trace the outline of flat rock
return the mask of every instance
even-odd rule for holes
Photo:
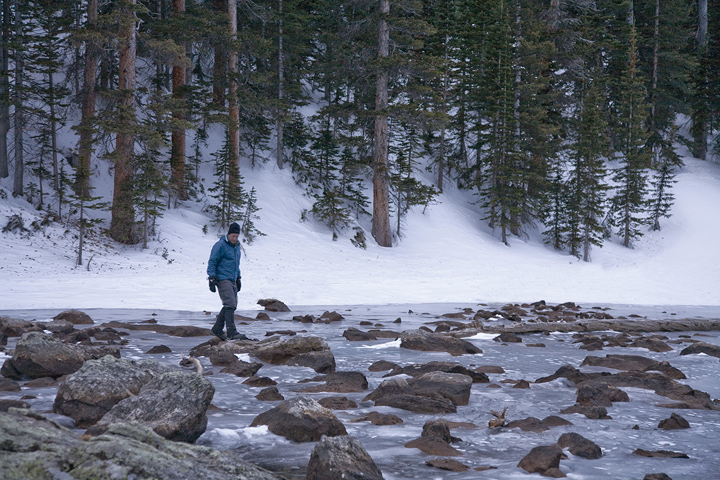
[[[403,423],[403,420],[399,417],[395,415],[391,414],[384,414],[377,412],[371,412],[359,418],[349,421],[352,423],[367,421],[370,421],[374,425],[394,425]]]
[[[666,450],[650,451],[642,449],[637,449],[632,453],[639,456],[647,457],[666,458],[690,458],[687,454],[671,451]]]
[[[434,459],[426,461],[426,465],[443,470],[446,470],[456,472],[468,471],[470,467],[455,460],[451,459]]]
[[[477,354],[482,353],[482,350],[466,340],[440,334],[429,333],[419,329],[417,330],[408,330],[401,333],[401,347],[413,350],[426,351],[439,351],[446,352],[454,356],[458,356],[468,354]]]

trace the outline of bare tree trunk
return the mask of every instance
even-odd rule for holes
[[[187,192],[185,186],[186,142],[186,133],[184,128],[173,128],[171,136],[171,185],[178,199],[183,200],[187,200]],[[186,65],[182,58],[173,65],[172,78],[173,97],[180,101],[184,99],[185,94],[184,90],[186,79]],[[186,4],[185,0],[173,0],[173,15],[180,16],[186,11]],[[173,118],[180,121],[185,120],[185,107],[178,105],[173,113]]]
[[[227,59],[224,42],[220,42],[214,49],[213,82],[213,100],[216,106],[220,109],[225,103],[225,79],[227,71]],[[215,0],[215,4],[217,9],[222,12],[226,11],[226,0]]]
[[[284,165],[284,154],[283,133],[284,128],[283,115],[283,110],[282,106],[284,91],[284,62],[283,39],[283,0],[278,0],[279,29],[278,34],[278,99],[277,122],[277,164],[278,168],[282,169]]]
[[[707,114],[701,114],[695,120],[700,123],[693,128],[694,133],[693,154],[695,157],[703,160],[707,160],[707,139],[708,133]],[[700,60],[702,61],[707,49],[708,11],[707,0],[698,0],[698,23],[697,38]],[[709,79],[706,77],[701,80],[707,86]],[[707,109],[707,104],[700,108]]]
[[[239,152],[240,148],[239,133],[239,113],[238,96],[237,92],[238,88],[237,78],[238,70],[238,56],[234,47],[231,47],[228,59],[229,81],[229,104],[230,126],[229,126],[231,166],[230,173],[230,181],[232,186],[238,185],[239,181]],[[234,42],[237,38],[237,0],[228,0],[228,11],[230,19],[230,39]]]
[[[21,42],[18,40],[22,38],[22,21],[20,13],[22,6],[22,0],[16,0],[15,5],[15,16],[16,38],[18,45],[15,50],[15,73],[14,116],[15,138],[15,165],[13,193],[17,196],[23,195],[24,191],[24,157],[23,144],[24,122],[25,124],[23,101],[22,95],[23,91],[23,75],[24,61]]]
[[[116,137],[115,168],[112,213],[110,232],[111,237],[121,243],[131,244],[136,242],[134,225],[135,221],[132,184],[133,178],[132,158],[134,147],[134,137],[126,131],[118,131]],[[120,20],[119,37],[120,50],[119,55],[119,71],[118,86],[121,96],[119,108],[121,116],[126,117],[128,128],[134,123],[136,76],[135,64],[136,60],[136,38],[135,31],[136,19],[134,11],[126,11]],[[124,0],[120,8],[126,5],[132,7],[136,5],[136,0]]]
[[[9,51],[11,16],[10,5],[11,0],[2,0],[2,34],[0,50],[0,90],[0,178],[7,178],[9,175],[7,139],[7,135],[10,129],[10,111],[9,107],[10,101],[9,76]]]
[[[79,197],[89,197],[91,156],[93,149],[93,123],[95,111],[95,87],[97,78],[98,64],[97,66],[99,48],[95,39],[91,36],[88,40],[85,47],[85,57],[82,94],[82,114],[79,131],[78,156],[78,165],[76,170],[75,191]],[[98,18],[98,0],[88,0],[87,15],[88,28],[92,31],[96,30]]]
[[[373,204],[372,235],[381,247],[392,247],[392,241],[389,220],[389,196],[387,178],[388,140],[388,120],[387,116],[388,98],[388,74],[387,67],[381,64],[377,72],[374,138],[373,165]],[[386,18],[389,12],[389,0],[380,0],[380,10],[378,48],[378,58],[381,63],[389,54],[389,30]]]
[[[658,70],[659,40],[660,1],[661,0],[656,0],[655,11],[653,58],[652,85],[650,97],[650,135],[656,135],[656,114],[657,92]],[[651,155],[651,163],[655,161],[656,152],[660,147],[653,147],[654,151]]]
[[[53,186],[56,191],[59,190],[59,173],[58,166],[57,143],[57,124],[55,100],[54,82],[53,73],[48,73],[48,85],[51,93],[50,96],[51,100],[50,107],[51,131],[51,147],[52,151],[51,153],[53,173]],[[42,204],[42,197],[41,202]]]

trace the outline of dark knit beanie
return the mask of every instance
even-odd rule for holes
[[[239,234],[240,232],[240,227],[238,223],[233,223],[229,225],[228,235],[233,234]]]

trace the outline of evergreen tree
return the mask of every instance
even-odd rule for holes
[[[226,130],[226,139],[222,148],[213,154],[214,162],[214,171],[215,181],[209,190],[210,196],[216,200],[215,204],[208,206],[208,210],[213,214],[216,222],[221,228],[225,228],[231,223],[239,220],[242,216],[246,201],[243,186],[243,177],[239,174],[237,164],[233,162],[230,144],[229,134]],[[238,179],[232,182],[231,179]]]
[[[609,152],[609,144],[606,137],[607,127],[602,110],[604,101],[597,84],[593,83],[587,90],[582,102],[575,141],[572,146],[572,169],[569,182],[568,202],[566,207],[567,225],[566,229],[567,241],[571,254],[586,261],[590,261],[590,251],[591,245],[602,247],[604,230],[603,223],[606,193],[609,188],[606,182],[605,159]]]
[[[661,217],[668,218],[671,216],[670,211],[674,201],[674,196],[671,190],[675,180],[676,170],[683,166],[683,160],[675,153],[674,145],[677,139],[677,129],[676,127],[671,130],[667,140],[660,145],[660,151],[658,157],[659,161],[654,163],[650,181],[651,189],[649,197],[648,208],[650,216],[649,221],[652,229],[657,231],[661,229],[660,222]]]
[[[257,205],[257,193],[255,187],[252,187],[248,195],[245,207],[245,210],[240,221],[240,229],[246,242],[250,244],[254,241],[257,236],[265,236],[266,234],[257,229],[254,222],[260,218],[257,213],[260,209]]]
[[[647,177],[646,170],[650,165],[650,151],[645,147],[649,136],[646,129],[647,113],[644,80],[636,68],[635,37],[634,30],[631,36],[628,65],[622,79],[622,97],[618,109],[620,113],[621,151],[620,167],[615,170],[613,180],[618,184],[612,201],[613,213],[613,224],[618,227],[618,233],[624,246],[631,247],[632,241],[642,235],[640,228],[647,221],[642,215],[646,210],[645,196],[647,189]]]

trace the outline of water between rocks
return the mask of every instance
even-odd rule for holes
[[[720,478],[720,411],[676,410],[655,406],[672,401],[645,389],[623,388],[630,396],[629,403],[616,403],[607,410],[612,419],[594,421],[579,414],[560,415],[560,410],[575,404],[577,393],[572,383],[563,379],[538,385],[531,382],[569,364],[577,368],[587,355],[604,356],[608,354],[639,355],[667,362],[684,372],[688,379],[680,381],[720,399],[720,361],[704,354],[679,356],[686,344],[673,344],[673,351],[657,353],[644,349],[614,347],[592,352],[580,349],[570,333],[524,334],[522,343],[503,344],[493,341],[495,334],[481,334],[467,339],[483,350],[482,354],[453,357],[445,353],[415,351],[399,348],[399,342],[386,339],[350,343],[341,335],[349,326],[366,330],[374,327],[359,324],[368,321],[398,332],[437,321],[442,314],[460,312],[465,308],[493,310],[501,305],[449,304],[295,307],[291,313],[271,313],[271,321],[253,321],[237,327],[250,338],[265,338],[268,331],[289,330],[325,338],[335,356],[338,371],[360,371],[367,377],[370,389],[364,393],[299,393],[315,383],[298,383],[318,375],[311,368],[265,365],[257,374],[275,379],[279,392],[287,399],[299,395],[321,398],[341,395],[355,401],[360,408],[334,411],[351,435],[358,438],[388,479],[527,479],[529,474],[515,466],[534,446],[554,444],[563,433],[576,432],[602,447],[603,457],[592,461],[570,455],[559,466],[570,479],[641,479],[648,473],[664,472],[674,479]],[[243,385],[245,379],[222,373],[205,358],[200,359],[216,389],[207,429],[196,443],[224,450],[233,449],[249,462],[280,472],[289,478],[303,478],[314,443],[294,443],[268,432],[266,427],[248,427],[254,417],[278,404],[255,399],[261,388]],[[504,374],[489,374],[491,382],[503,388],[488,388],[488,384],[473,384],[469,405],[459,407],[456,415],[424,415],[362,402],[362,398],[381,383],[386,372],[369,372],[368,367],[380,359],[404,365],[434,361],[454,361],[470,368],[486,365],[502,366]],[[468,471],[455,473],[426,466],[425,462],[434,458],[404,444],[420,436],[425,421],[438,418],[475,424],[476,428],[454,428],[451,433],[463,441],[452,445],[464,454],[454,459],[470,467]],[[129,344],[121,349],[123,359],[152,359],[175,366],[190,349],[208,339],[203,337],[179,338],[147,331],[129,331]],[[159,324],[209,327],[215,315],[186,311],[87,309],[96,325],[111,321],[138,322],[154,318]],[[679,318],[720,318],[720,307],[598,305],[614,316],[634,314],[652,319]],[[491,411],[506,408],[508,420],[559,415],[575,424],[551,429],[542,433],[525,432],[518,429],[487,429]],[[0,398],[18,399],[25,394],[36,396],[28,401],[39,412],[51,411],[57,388],[23,388],[23,392],[0,392]],[[376,427],[368,422],[354,423],[349,422],[372,411],[392,413],[403,419],[403,424]],[[292,321],[293,315],[320,315],[325,311],[336,311],[346,317],[342,322],[309,324]],[[0,314],[30,320],[49,320],[60,311],[51,310],[0,310]],[[658,423],[675,411],[689,421],[691,429],[668,431],[657,429]],[[671,340],[689,337],[720,346],[720,332],[663,333]],[[648,458],[632,454],[638,448],[654,451],[667,450],[688,454],[688,459]],[[502,380],[521,380],[531,381],[530,389],[516,389]],[[159,344],[168,346],[173,353],[150,355],[144,353]],[[67,426],[73,426],[69,418],[47,414]],[[241,315],[254,318],[258,311],[237,311]],[[604,370],[598,367],[581,367],[584,372]],[[10,338],[7,349],[13,349],[17,338]],[[492,466],[497,469],[476,471],[476,467]],[[0,352],[0,363],[7,356]]]

